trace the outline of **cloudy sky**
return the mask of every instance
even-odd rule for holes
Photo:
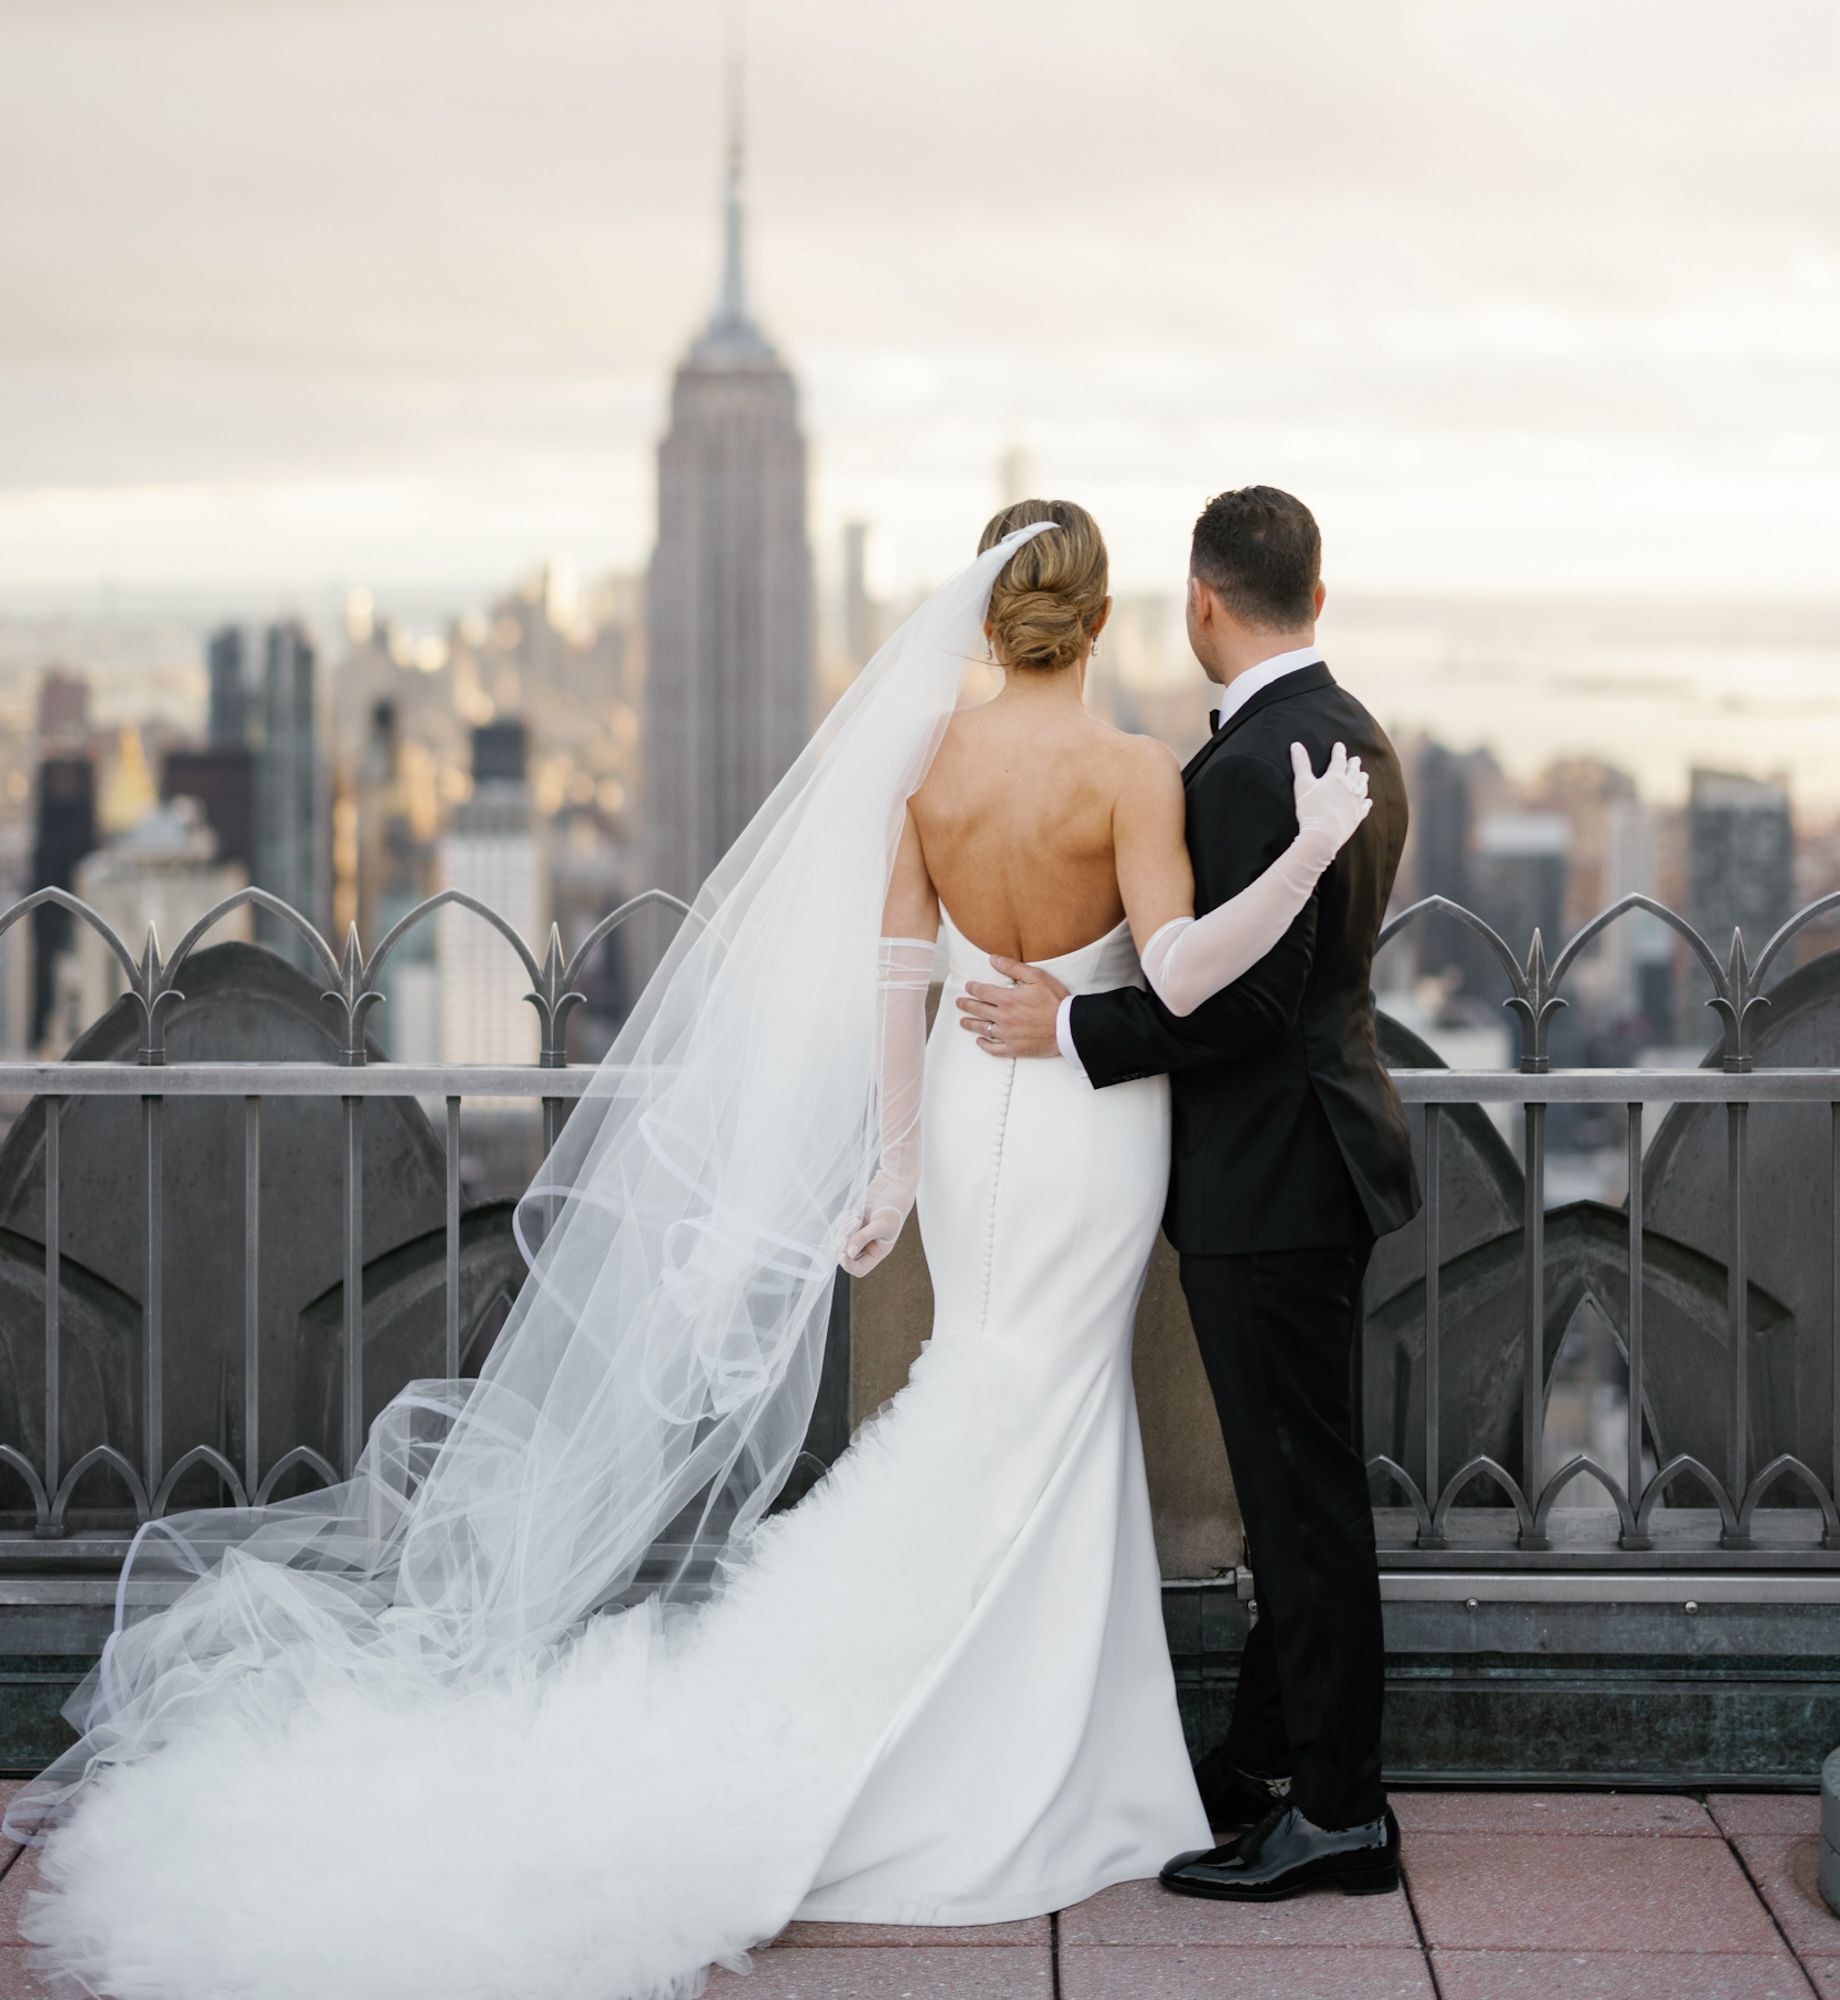
[[[938,574],[971,546],[1005,445],[1024,443],[1047,486],[1086,499],[1109,525],[1123,582],[1168,581],[1197,501],[1216,487],[1262,478],[1299,489],[1323,516],[1334,576],[1363,587],[1840,594],[1840,7],[1792,0],[1054,0],[754,0],[747,23],[753,269],[760,314],[799,370],[814,449],[814,529],[825,549],[848,514],[872,519],[885,584]],[[652,458],[671,367],[713,292],[723,25],[718,1],[0,0],[0,599],[202,587],[478,589],[557,549],[590,569],[641,564],[650,545]]]

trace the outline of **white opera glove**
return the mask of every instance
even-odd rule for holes
[[[1317,874],[1325,868],[1371,811],[1368,776],[1358,756],[1349,757],[1342,742],[1335,743],[1322,776],[1313,775],[1308,752],[1300,742],[1292,742],[1291,753],[1295,807],[1300,831],[1292,850],[1307,848],[1308,856],[1317,859]]]
[[[1171,1013],[1184,1017],[1239,978],[1276,946],[1313,895],[1318,879],[1369,812],[1368,779],[1358,757],[1349,758],[1342,743],[1335,743],[1323,775],[1316,777],[1303,744],[1291,744],[1298,835],[1250,886],[1203,916],[1171,919],[1149,938],[1140,957],[1148,984]]]
[[[879,1265],[895,1244],[916,1200],[921,1154],[921,1114],[926,1038],[925,1002],[936,952],[933,941],[883,936],[879,945],[877,991],[877,1114],[879,1126],[879,1162],[861,1203],[851,1218],[839,1261],[852,1277],[862,1277]]]

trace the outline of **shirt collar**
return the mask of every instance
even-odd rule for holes
[[[1217,728],[1225,724],[1246,702],[1284,676],[1323,661],[1324,655],[1316,645],[1308,645],[1273,656],[1237,676],[1220,691],[1215,707]]]

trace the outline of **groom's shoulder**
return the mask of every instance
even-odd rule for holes
[[[1356,696],[1337,682],[1287,695],[1263,707],[1234,733],[1205,767],[1203,775],[1227,785],[1254,765],[1279,774],[1287,793],[1291,778],[1290,745],[1301,741],[1319,765],[1337,740],[1369,761],[1394,758],[1393,748],[1383,728]]]
[[[1293,701],[1277,705],[1271,713],[1275,720],[1280,709],[1292,709],[1292,719],[1309,731],[1322,733],[1325,739],[1321,747],[1326,750],[1334,740],[1343,740],[1351,751],[1360,750],[1371,760],[1375,754],[1393,755],[1392,744],[1381,724],[1351,690],[1338,681],[1297,696]],[[1284,747],[1288,755],[1288,738]]]
[[[1254,764],[1279,769],[1288,782],[1291,772],[1290,745],[1298,740],[1315,749],[1318,737],[1330,732],[1349,712],[1332,701],[1335,689],[1319,689],[1288,696],[1267,705],[1233,732],[1212,761],[1213,767],[1229,769]]]

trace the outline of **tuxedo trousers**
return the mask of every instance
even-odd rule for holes
[[[1367,1241],[1284,1251],[1181,1256],[1180,1276],[1214,1399],[1244,1525],[1257,1605],[1222,1755],[1245,1770],[1292,1777],[1291,1799],[1314,1823],[1335,1829],[1375,1819],[1385,1807],[1380,1764],[1383,1643],[1373,1516],[1356,1420],[1353,1382],[1363,1318],[1361,1285],[1374,1244]]]

